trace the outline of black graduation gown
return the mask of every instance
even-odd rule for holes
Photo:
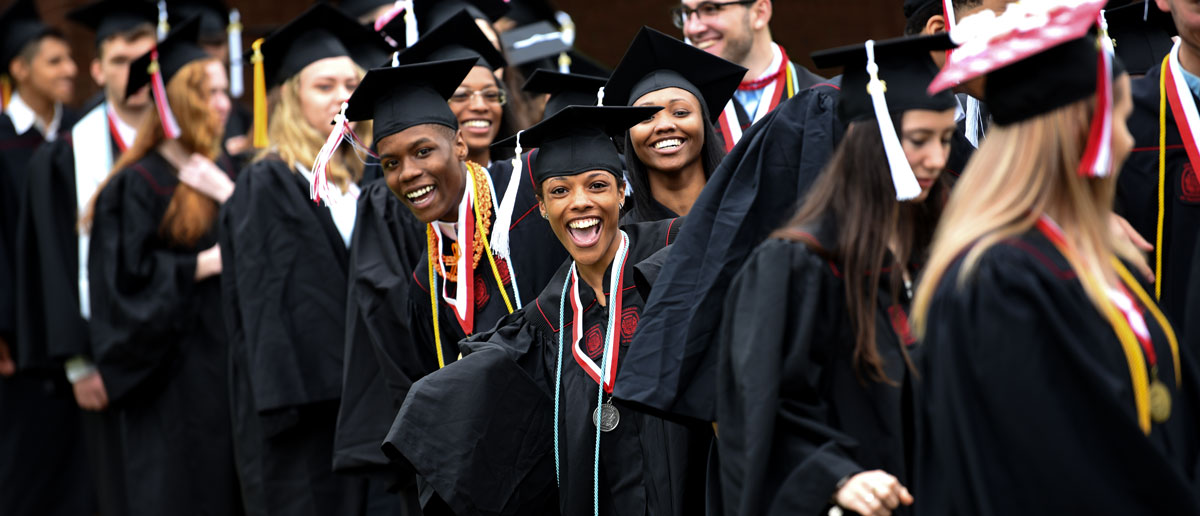
[[[1185,329],[1188,320],[1183,316],[1191,265],[1200,225],[1200,181],[1189,163],[1169,103],[1165,113],[1166,120],[1165,181],[1164,188],[1165,200],[1161,246],[1162,260],[1160,305],[1176,327]],[[1159,175],[1159,83],[1161,64],[1150,70],[1145,76],[1132,81],[1133,111],[1127,123],[1135,144],[1118,178],[1115,208],[1150,244],[1155,244],[1157,230]],[[1149,263],[1154,266],[1153,251]]]
[[[120,419],[130,514],[236,514],[240,512],[232,450],[227,383],[228,348],[220,313],[222,301],[218,277],[195,282],[197,254],[217,243],[214,230],[189,247],[166,242],[159,228],[178,181],[172,168],[158,153],[152,153],[112,177],[97,199],[91,235],[89,268],[92,315],[90,327],[93,349],[112,405]]]
[[[549,225],[540,215],[533,187],[532,173],[528,167],[523,167],[510,229],[510,250],[521,299],[526,304],[530,303],[554,275],[555,271],[569,256]],[[392,347],[393,361],[405,369],[409,384],[439,367],[435,350],[428,276],[428,256],[422,245],[422,257],[411,274],[416,288],[410,289],[410,323],[414,333],[414,346]],[[475,269],[474,332],[486,331],[508,314],[493,272],[486,256],[482,256]],[[459,354],[458,342],[469,337],[458,322],[452,308],[438,292],[439,328],[445,363],[453,362]],[[512,168],[494,162],[491,172],[497,200],[503,197]],[[504,287],[516,309],[507,267],[497,258],[497,264]],[[444,254],[449,254],[449,239],[443,238]],[[454,293],[455,283],[445,283],[444,289]],[[498,207],[493,206],[490,224],[494,222]],[[438,275],[438,287],[442,289],[444,278]]]
[[[0,379],[0,456],[7,458],[0,462],[0,485],[9,486],[0,490],[0,513],[8,515],[68,515],[88,513],[95,509],[79,411],[61,366],[47,362],[42,354],[26,349],[23,323],[17,313],[23,306],[17,295],[20,280],[26,279],[16,271],[20,254],[29,251],[20,243],[22,211],[30,208],[27,193],[27,183],[31,176],[28,164],[32,156],[46,141],[35,127],[18,135],[8,116],[0,113],[0,335],[6,342],[18,369],[17,375]],[[58,137],[62,138],[74,122],[73,112],[64,108]]]
[[[346,312],[348,250],[326,206],[309,200],[309,181],[274,157],[257,161],[240,174],[234,194],[222,209],[222,287],[227,301],[226,320],[232,340],[231,382],[238,464],[248,513],[257,514],[352,514],[362,500],[361,485],[352,478],[335,475],[332,470],[334,436],[342,383]]]
[[[78,281],[79,243],[77,229],[76,176],[73,135],[69,133],[56,141],[45,144],[30,158],[25,201],[22,207],[18,230],[17,283],[17,316],[21,330],[17,343],[21,368],[44,366],[54,368],[54,374],[61,376],[64,361],[74,356],[83,356],[94,360],[87,321],[81,316]],[[99,412],[82,412],[82,424],[87,446],[87,456],[95,486],[99,512],[104,515],[122,515],[126,513],[124,477],[121,462],[119,419],[111,410]],[[117,143],[109,137],[113,156],[120,155]]]
[[[1091,302],[1062,254],[1036,229],[991,247],[980,256],[976,269],[960,287],[961,258],[946,270],[931,301],[926,338],[913,356],[921,375],[917,383],[915,510],[928,515],[1093,514],[1200,514],[1197,498],[1197,374],[1192,349],[1182,348],[1182,384],[1177,386],[1171,352],[1163,330],[1149,312],[1142,307],[1158,360],[1159,377],[1172,393],[1172,417],[1164,424],[1153,424],[1148,437],[1138,426],[1128,363],[1112,327]]]
[[[842,270],[825,256],[824,252],[797,241],[770,239],[761,244],[732,282],[718,334],[719,357],[717,411],[724,514],[825,515],[840,479],[859,472],[882,468],[907,485],[904,422],[906,418],[902,387],[908,376],[904,347],[912,342],[905,314],[906,294],[899,295],[900,304],[893,304],[886,274],[881,275],[875,321],[876,346],[886,375],[894,384],[861,380],[852,363],[855,334],[847,312]],[[908,514],[904,508],[892,514]]]
[[[680,235],[649,298],[627,365],[623,367],[615,389],[618,397],[701,420],[715,420],[715,356],[710,349],[729,281],[753,248],[790,218],[802,197],[827,162],[843,130],[836,118],[837,85],[828,83],[803,91],[786,101],[745,132],[741,140],[715,170],[688,215],[688,223]]]
[[[570,266],[564,263],[534,303],[500,321],[493,330],[477,334],[460,343],[467,355],[464,359],[415,383],[385,444],[385,450],[404,457],[458,514],[545,514],[553,510],[538,506],[554,493],[554,392],[558,362],[557,329],[560,297]],[[712,435],[709,424],[680,425],[639,411],[619,400],[614,400],[622,418],[616,430],[601,436],[600,514],[637,514],[674,515],[703,513],[703,464]],[[562,515],[592,513],[595,431],[590,417],[596,406],[598,384],[570,357],[563,357],[561,383],[559,462],[562,483],[557,490]],[[618,368],[623,366],[643,303],[634,283],[634,266],[668,244],[680,224],[662,221],[623,227],[631,240],[622,283],[622,312],[619,317],[621,357]],[[601,354],[608,310],[596,303],[594,291],[585,286],[579,292],[584,311],[583,347],[590,356]],[[453,452],[463,449],[474,450],[473,455]]]

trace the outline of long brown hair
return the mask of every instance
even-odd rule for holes
[[[885,373],[875,340],[879,284],[882,275],[887,274],[893,303],[897,303],[904,279],[903,274],[910,262],[923,256],[930,242],[946,196],[947,189],[945,175],[941,175],[923,203],[902,203],[897,201],[877,121],[870,120],[851,123],[830,161],[810,190],[795,216],[785,227],[773,233],[773,237],[803,242],[837,266],[842,276],[849,320],[854,333],[853,364],[858,375],[871,381],[892,383]],[[832,224],[836,228],[833,242],[818,242],[811,236],[822,224]],[[901,128],[900,113],[893,116],[895,128]],[[894,242],[898,245],[889,256],[889,242]]]
[[[200,154],[211,159],[216,159],[220,152],[224,128],[219,124],[215,113],[208,109],[208,79],[206,67],[216,59],[202,59],[187,64],[178,71],[166,85],[168,101],[182,132],[177,140],[187,152]],[[161,234],[174,244],[190,247],[209,231],[218,213],[218,205],[215,200],[183,183],[178,183],[159,227]],[[87,214],[81,225],[83,229],[89,229],[94,215],[95,201],[115,174],[142,159],[166,139],[157,110],[150,109],[138,130],[138,135],[134,142],[118,159],[109,175],[91,200]]]
[[[1115,239],[1108,227],[1116,185],[1116,173],[1100,179],[1079,176],[1077,169],[1082,157],[1095,105],[1095,97],[1089,97],[1040,116],[1009,125],[990,128],[987,139],[975,153],[946,208],[946,223],[938,229],[929,262],[915,297],[913,307],[913,329],[918,337],[923,336],[933,295],[946,272],[962,253],[966,251],[957,281],[960,286],[967,281],[985,252],[994,245],[1028,231],[1049,208],[1055,208],[1056,221],[1076,252],[1067,258],[1074,272],[1098,278],[1098,285],[1110,287],[1111,258],[1115,255],[1136,263],[1141,258],[1128,242]],[[1105,291],[1092,282],[1082,282],[1090,299],[1099,309],[1107,303]],[[1128,87],[1126,81],[1114,81],[1114,95],[1122,95]]]

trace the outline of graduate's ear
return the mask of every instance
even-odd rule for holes
[[[762,30],[768,26],[773,13],[773,6],[771,0],[760,0],[750,6],[752,17],[752,28],[755,30]]]
[[[28,78],[31,72],[31,63],[19,56],[13,58],[8,65],[8,70],[10,75],[14,80],[18,84],[24,83]]]
[[[98,86],[105,87],[105,82],[104,77],[101,71],[101,62],[99,57],[92,59],[89,69],[90,74],[94,81]]]
[[[1160,11],[1167,13],[1171,13],[1170,6],[1170,0],[1155,0],[1155,4]]]
[[[920,33],[922,35],[933,35],[946,31],[946,21],[943,15],[939,14],[935,14],[928,19],[924,27]]]
[[[465,161],[467,158],[469,150],[461,133],[461,129],[456,129],[454,132],[453,143],[455,155],[459,161]]]

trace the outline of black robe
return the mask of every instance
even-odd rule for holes
[[[558,360],[557,332],[560,297],[570,264],[564,264],[536,300],[522,310],[504,318],[493,330],[480,333],[460,343],[467,355],[462,360],[415,383],[384,446],[391,455],[405,458],[458,514],[544,514],[553,512],[544,504],[553,503],[555,467],[553,433],[554,393]],[[601,437],[600,514],[703,514],[704,461],[713,432],[707,423],[683,425],[638,411],[619,400],[614,400],[622,418],[616,430]],[[557,490],[561,514],[591,514],[593,506],[595,426],[590,422],[599,387],[570,356],[562,361],[559,457],[561,485]],[[643,303],[634,282],[635,266],[669,244],[680,224],[662,221],[623,227],[631,240],[622,280],[622,312],[619,317],[621,358],[617,368],[623,367]],[[585,286],[578,290],[584,309],[582,347],[592,357],[601,354],[608,310],[596,303],[594,290]],[[563,352],[570,347],[570,333],[566,333]],[[611,281],[611,265],[604,281]],[[475,450],[471,455],[453,450]]]
[[[895,384],[863,380],[853,365],[855,333],[846,308],[845,288],[841,268],[827,258],[827,252],[798,241],[771,239],[760,245],[732,282],[718,334],[719,357],[717,411],[724,514],[825,515],[840,479],[862,471],[883,469],[908,485],[904,424],[906,414],[902,387],[908,377],[905,348],[912,343],[905,313],[907,293],[900,293],[893,305],[887,274],[880,275],[875,323],[875,342],[887,378]],[[834,241],[831,234],[815,236],[822,241]],[[904,509],[892,514],[908,514]]]
[[[55,141],[45,144],[30,158],[25,202],[22,206],[17,235],[17,310],[20,332],[17,345],[21,368],[52,367],[61,376],[63,363],[75,355],[94,360],[87,322],[80,313],[78,274],[79,266],[79,242],[76,224],[77,219],[75,151],[72,132]],[[119,419],[112,410],[98,412],[82,412],[82,424],[99,511],[103,516],[126,514],[124,476],[121,461]],[[112,156],[119,156],[120,152],[115,140],[109,137]]]
[[[1193,250],[1197,243],[1200,224],[1200,179],[1190,165],[1169,102],[1165,111],[1166,130],[1165,171],[1162,242],[1158,250],[1162,256],[1160,305],[1177,328],[1186,329],[1187,319],[1184,314]],[[1117,213],[1126,218],[1136,231],[1152,244],[1156,243],[1159,202],[1159,83],[1161,64],[1150,70],[1145,76],[1132,81],[1133,111],[1127,123],[1134,140],[1134,147],[1119,175],[1115,206]],[[1154,268],[1154,254],[1152,250],[1149,263]]]
[[[333,444],[342,385],[349,251],[326,205],[309,200],[309,181],[274,157],[258,161],[241,173],[234,193],[222,210],[222,288],[227,304],[225,316],[231,337],[233,421],[241,482],[249,514],[354,514],[364,495],[362,481],[333,473]]]
[[[1153,424],[1147,437],[1138,425],[1128,362],[1112,327],[1091,302],[1069,264],[1048,239],[1035,229],[986,249],[966,283],[959,283],[961,257],[946,270],[931,301],[925,339],[914,355],[920,376],[917,385],[915,509],[921,514],[939,515],[1048,514],[1200,514],[1198,502],[1197,380],[1193,349],[1182,348],[1182,383],[1177,385],[1172,355],[1163,329],[1141,304],[1156,354],[1160,379],[1172,393],[1173,409],[1166,424]]]
[[[90,329],[94,353],[112,406],[120,419],[130,514],[238,514],[240,509],[233,458],[227,371],[228,349],[220,311],[222,300],[218,277],[195,281],[197,254],[216,243],[215,226],[191,247],[168,242],[159,229],[178,182],[173,168],[159,155],[153,152],[115,175],[100,193],[95,206],[88,265],[92,314]]]
[[[18,369],[17,375],[0,379],[0,456],[8,458],[0,462],[0,484],[10,487],[0,490],[0,513],[18,515],[47,515],[88,513],[94,510],[93,492],[79,410],[61,365],[47,361],[43,354],[32,352],[25,343],[25,324],[19,320],[18,310],[24,306],[17,296],[20,280],[26,279],[16,271],[21,254],[30,252],[20,241],[22,212],[31,208],[26,185],[33,176],[29,166],[30,159],[46,140],[35,127],[17,135],[8,115],[0,113],[0,339],[5,340]],[[63,138],[74,123],[74,114],[64,107],[58,137]]]
[[[555,271],[569,256],[549,225],[540,215],[533,187],[532,171],[527,167],[523,167],[510,229],[510,250],[521,300],[528,305],[553,277]],[[422,257],[411,274],[415,287],[410,289],[410,324],[414,333],[413,346],[390,346],[393,361],[405,369],[406,381],[388,383],[402,387],[437,369],[438,365],[435,347],[429,286],[427,253],[423,247]],[[481,257],[475,269],[474,332],[486,331],[508,314],[493,272],[486,256]],[[442,353],[447,365],[459,356],[458,342],[469,337],[458,322],[452,308],[438,291],[438,311]],[[512,168],[499,162],[494,164],[490,172],[497,199],[503,198]],[[505,289],[516,310],[516,303],[506,266],[498,258],[496,262]],[[438,287],[454,293],[455,284],[447,282],[438,274]],[[444,254],[449,255],[449,238],[442,238]],[[494,205],[489,224],[494,224],[498,207]],[[397,393],[399,399],[404,399],[403,393]]]

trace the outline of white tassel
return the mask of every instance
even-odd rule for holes
[[[943,0],[943,7],[945,14],[946,28],[946,32],[950,32],[957,24],[953,4],[953,0]]]
[[[875,60],[873,40],[868,40],[865,44],[867,56],[867,72],[870,78],[867,89],[872,101],[876,119],[879,127],[898,200],[902,201],[917,198],[921,193],[921,188],[909,164],[898,137],[887,106],[885,96],[886,86],[878,79],[878,66]]]
[[[157,40],[161,42],[168,35],[169,31],[168,15],[167,6],[165,0],[159,0],[157,3],[158,17],[158,21],[156,29]]]
[[[412,46],[417,42],[419,35],[417,21],[414,11],[414,0],[403,0],[405,4],[404,18],[405,24],[405,36],[406,48]]]
[[[555,18],[559,25],[560,37],[561,41],[568,47],[573,47],[576,36],[576,27],[572,19],[568,13],[558,10],[555,14]],[[559,73],[569,74],[572,61],[568,53],[564,51],[558,57],[558,63]]]
[[[234,7],[229,14],[229,23],[227,28],[230,64],[230,93],[233,98],[240,98],[244,92],[242,48],[242,25],[240,19],[240,11]]]
[[[510,262],[510,249],[509,234],[512,218],[514,213],[517,194],[522,173],[522,157],[523,149],[520,142],[523,131],[517,131],[515,155],[512,161],[513,169],[508,181],[506,189],[496,214],[496,221],[492,231],[491,246],[494,254]]]
[[[597,97],[596,106],[604,106],[605,88],[606,87],[602,86],[597,90]]]
[[[391,65],[393,68],[399,66],[399,51],[395,51],[392,55]]]
[[[327,206],[332,206],[336,201],[337,196],[332,195],[335,187],[327,180],[327,167],[335,152],[349,127],[345,114],[349,103],[343,102],[339,113],[335,116],[334,127],[320,151],[312,167],[313,177],[310,193],[311,200],[318,203],[324,200]]]

